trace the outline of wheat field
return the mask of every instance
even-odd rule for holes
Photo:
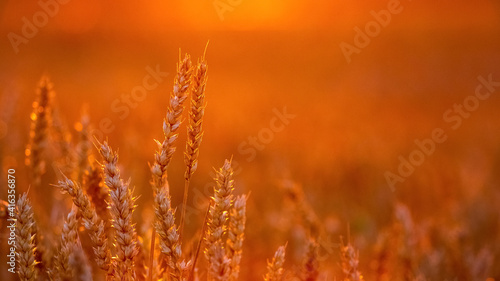
[[[121,7],[98,1],[43,0],[31,3],[7,1],[0,5],[0,30],[5,36],[0,45],[0,280],[230,280],[355,281],[500,280],[500,96],[500,53],[500,6],[493,1],[428,3],[419,1],[376,0],[369,3],[318,0],[314,5],[305,1],[152,1],[140,4],[123,3]]]

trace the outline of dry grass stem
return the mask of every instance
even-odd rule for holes
[[[208,222],[209,213],[211,205],[211,202],[209,202],[209,205],[205,214],[205,216],[202,227],[200,236],[201,236],[198,242],[197,248],[194,256],[191,271],[188,277],[188,281],[193,281],[195,278],[196,271],[196,267],[200,251],[201,251],[201,247],[205,238],[206,229]]]

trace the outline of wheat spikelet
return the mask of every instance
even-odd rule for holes
[[[284,268],[283,268],[285,260],[286,245],[282,246],[280,246],[275,253],[273,258],[271,262],[268,261],[267,268],[267,272],[263,279],[266,281],[282,281],[283,279]]]
[[[224,166],[217,171],[215,180],[217,185],[214,190],[213,202],[209,212],[207,233],[205,239],[206,239],[205,248],[205,255],[209,263],[209,277],[214,278],[220,276],[220,272],[217,271],[218,267],[226,265],[224,263],[219,248],[224,248],[223,237],[227,230],[227,224],[228,214],[232,202],[233,182],[232,178],[233,172],[231,165],[231,161],[225,160]],[[226,260],[225,251],[223,252],[224,260]],[[211,262],[218,262],[215,265]]]
[[[180,265],[181,253],[181,246],[179,242],[179,235],[175,223],[175,213],[171,207],[171,201],[169,196],[167,186],[161,187],[155,197],[155,213],[156,217],[155,224],[155,228],[160,238],[160,245],[162,253],[168,256],[168,265],[171,280],[180,280],[182,274]]]
[[[342,240],[341,243],[341,262],[342,268],[344,275],[344,281],[360,281],[365,280],[361,274],[358,270],[359,258],[359,254],[349,242],[345,246]]]
[[[37,99],[33,104],[33,111],[31,115],[31,121],[30,140],[25,152],[26,156],[26,165],[29,167],[32,174],[32,183],[36,190],[41,184],[41,180],[42,176],[45,172],[45,166],[44,153],[47,149],[48,141],[49,127],[51,126],[52,118],[51,100],[53,95],[52,85],[47,77],[42,77],[37,92]]]
[[[77,209],[75,205],[73,205],[71,210],[66,219],[62,229],[61,238],[61,246],[59,251],[55,258],[55,280],[70,280],[72,274],[72,270],[69,263],[69,259],[71,254],[75,251],[78,244],[78,226]]]
[[[196,171],[197,167],[199,152],[203,134],[202,123],[205,107],[205,90],[207,79],[207,65],[203,56],[199,62],[198,62],[194,72],[192,81],[191,102],[189,116],[189,124],[187,127],[187,137],[185,157],[185,163],[187,167],[185,173],[185,182],[184,193],[180,223],[180,232],[182,237],[182,231],[183,231],[186,209],[190,179],[193,173]]]
[[[118,158],[118,154],[111,149],[106,141],[100,145],[99,150],[104,162],[103,168],[105,176],[105,182],[109,189],[110,195],[110,211],[112,219],[112,224],[115,230],[115,240],[116,257],[114,265],[114,271],[115,277],[119,280],[135,280],[135,272],[134,259],[138,252],[137,245],[137,238],[134,223],[133,225],[132,216],[134,208],[134,203],[136,199],[132,195],[132,191],[129,187],[129,183],[124,183],[120,177],[120,171],[117,166]]]
[[[241,195],[235,199],[233,207],[230,211],[229,222],[227,245],[227,255],[231,262],[231,271],[230,280],[237,280],[238,278],[240,267],[240,263],[242,255],[242,250],[244,238],[244,234],[246,219],[246,204],[247,196]]]
[[[58,186],[64,192],[69,194],[73,199],[73,203],[77,206],[81,213],[85,228],[91,233],[89,234],[93,244],[93,248],[95,256],[95,260],[98,266],[109,274],[111,274],[111,257],[108,245],[105,228],[104,221],[100,219],[90,201],[88,195],[84,193],[80,186],[71,180],[67,179],[58,182]]]
[[[222,241],[218,239],[212,246],[213,255],[210,256],[209,263],[209,273],[208,280],[212,280],[223,281],[230,280],[231,268],[231,260],[227,257]]]
[[[32,208],[26,193],[25,193],[17,200],[16,229],[16,249],[18,261],[18,273],[21,281],[33,281],[37,279],[38,271],[37,273],[36,266],[37,262],[35,258],[35,252],[36,246],[34,242],[34,220]]]
[[[190,57],[186,54],[183,60],[180,61],[177,67],[177,74],[175,78],[174,85],[166,115],[163,124],[164,141],[161,143],[157,141],[158,149],[155,155],[155,162],[151,169],[153,177],[152,182],[155,194],[165,183],[167,175],[167,168],[172,156],[176,149],[174,145],[178,135],[177,131],[181,123],[181,116],[184,108],[183,104],[187,96],[187,92],[190,86],[191,70],[192,67]]]

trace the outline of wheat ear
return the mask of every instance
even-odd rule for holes
[[[282,246],[280,246],[275,253],[273,258],[271,262],[268,261],[267,266],[267,272],[263,279],[266,281],[281,281],[283,280],[284,268],[286,245]]]
[[[171,207],[171,201],[167,179],[167,169],[173,154],[176,151],[175,142],[178,137],[177,131],[180,126],[183,109],[183,104],[187,96],[187,92],[190,86],[191,73],[192,65],[190,57],[186,54],[183,60],[179,58],[173,90],[170,96],[169,104],[163,124],[164,139],[162,143],[156,141],[159,150],[155,154],[155,162],[151,168],[153,192],[155,197],[155,209],[156,217],[155,226],[153,229],[152,237],[156,236],[155,232],[160,233],[160,244],[163,244],[162,251],[171,252],[166,256],[175,254],[176,250],[169,249],[169,245],[174,248],[178,246],[180,252],[180,245],[175,221],[174,212]],[[169,267],[177,267],[179,260],[174,258],[175,262],[169,261]],[[167,237],[166,233],[175,232],[174,237]],[[153,254],[154,248],[153,239],[152,238],[151,251]],[[180,274],[174,270],[174,275],[179,276]],[[162,193],[160,197],[157,194]]]
[[[52,84],[47,77],[42,77],[37,90],[37,98],[35,102],[33,102],[33,111],[31,115],[31,126],[29,143],[25,152],[26,156],[26,163],[32,173],[32,183],[37,191],[41,184],[41,180],[42,176],[45,172],[45,165],[44,154],[48,144],[48,140],[49,128],[52,122],[51,101],[53,94],[53,88]]]
[[[192,83],[191,100],[189,116],[189,124],[187,127],[187,137],[185,157],[185,163],[187,167],[185,173],[185,182],[184,193],[180,223],[180,234],[182,238],[182,232],[183,232],[189,186],[192,174],[196,171],[197,167],[199,152],[203,134],[202,125],[205,107],[205,90],[207,79],[207,64],[204,57],[198,62],[193,75]]]
[[[97,214],[106,222],[109,218],[109,211],[107,207],[107,201],[109,201],[109,192],[103,181],[103,176],[100,169],[99,165],[95,162],[89,165],[83,176],[83,186],[91,201],[96,210]]]
[[[111,263],[111,257],[106,234],[104,222],[98,215],[87,194],[85,194],[81,187],[73,181],[66,178],[66,179],[59,181],[58,186],[64,192],[69,194],[73,198],[73,203],[77,206],[81,213],[85,228],[90,231],[89,235],[91,239],[95,256],[95,261],[100,268],[108,273],[108,279],[111,273],[112,274],[110,265]]]
[[[341,260],[342,270],[344,274],[344,281],[363,281],[364,279],[360,272],[358,270],[359,258],[359,254],[349,242],[345,245],[341,239]]]
[[[118,159],[118,153],[112,151],[106,141],[100,145],[99,150],[104,162],[103,167],[105,178],[105,184],[108,186],[110,194],[110,209],[112,220],[112,224],[115,230],[115,237],[114,241],[116,252],[116,256],[114,266],[114,271],[115,277],[119,280],[135,280],[135,274],[134,257],[138,254],[137,241],[137,237],[132,218],[134,207],[134,203],[136,199],[132,196],[133,191],[129,188],[129,183],[124,183],[120,176],[120,171],[117,165]]]
[[[36,246],[34,240],[35,233],[34,232],[34,226],[35,222],[32,208],[26,193],[25,193],[17,200],[16,231],[16,248],[18,260],[18,273],[21,281],[33,281],[37,279],[38,273],[36,267],[37,262],[35,258],[35,252]]]
[[[78,227],[77,208],[74,204],[71,210],[66,219],[62,229],[61,238],[61,243],[60,252],[56,255],[55,260],[55,270],[56,268],[55,277],[56,280],[70,280],[72,273],[72,269],[69,263],[70,256],[75,250],[78,244]]]
[[[231,262],[231,269],[230,280],[237,280],[238,278],[240,267],[240,263],[242,255],[242,250],[244,238],[244,234],[246,219],[246,207],[247,195],[241,195],[236,198],[233,206],[230,211],[229,222],[227,245],[227,254]]]
[[[229,267],[228,261],[230,262],[226,255],[224,248],[223,237],[227,230],[227,223],[228,215],[232,202],[233,194],[232,196],[234,182],[232,178],[233,172],[231,165],[231,161],[225,160],[223,167],[216,171],[216,186],[214,190],[214,195],[212,199],[213,203],[209,212],[207,233],[205,237],[205,255],[209,263],[209,271],[208,273],[209,279],[226,280],[225,278],[229,276]]]
[[[175,223],[175,212],[171,207],[171,201],[168,192],[168,187],[164,186],[158,190],[158,192],[155,197],[155,214],[156,216],[155,227],[160,239],[160,245],[162,253],[168,256],[168,266],[171,280],[181,280],[182,271],[180,265],[181,253],[181,246],[179,242],[179,235]]]
[[[177,64],[177,74],[175,78],[173,90],[171,94],[166,116],[163,123],[164,141],[161,143],[157,141],[158,149],[155,155],[155,162],[151,169],[153,177],[152,181],[154,192],[155,193],[164,185],[167,177],[167,168],[172,156],[176,149],[175,142],[178,137],[177,131],[180,126],[182,113],[184,108],[183,104],[187,96],[187,92],[190,85],[191,71],[192,65],[190,57],[186,54],[184,58]]]

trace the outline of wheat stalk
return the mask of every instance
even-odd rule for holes
[[[237,280],[238,278],[240,267],[240,263],[242,255],[242,250],[244,238],[244,234],[246,219],[246,204],[247,196],[241,195],[236,198],[233,206],[230,211],[229,222],[227,245],[227,255],[231,262],[231,269],[230,280]]]
[[[64,192],[72,196],[73,202],[78,208],[81,213],[85,228],[90,231],[89,235],[91,239],[95,256],[95,261],[100,268],[108,273],[108,277],[112,274],[110,264],[111,266],[111,257],[106,234],[104,222],[98,215],[87,194],[84,193],[80,186],[73,181],[66,178],[63,180],[59,181],[58,186]]]
[[[271,262],[268,261],[267,266],[267,272],[263,279],[266,281],[281,281],[283,280],[285,256],[286,249],[286,245],[282,246],[280,246],[275,253],[273,258]]]
[[[112,220],[112,224],[115,230],[115,237],[114,241],[116,251],[116,255],[114,264],[114,271],[115,277],[119,280],[135,280],[135,274],[134,259],[138,252],[137,245],[137,237],[132,218],[133,211],[135,207],[134,203],[136,199],[132,196],[133,191],[129,187],[129,183],[124,183],[120,176],[120,171],[117,165],[118,159],[118,153],[112,151],[106,141],[99,145],[99,151],[104,161],[103,168],[105,176],[105,182],[109,189],[110,195],[110,208]]]
[[[35,224],[33,212],[31,205],[26,192],[20,196],[17,202],[16,227],[16,249],[18,261],[18,273],[21,281],[33,281],[37,279],[38,272],[36,268],[37,261],[35,258],[35,252],[36,246],[34,240],[35,235],[34,231],[35,227],[34,226]]]
[[[205,90],[207,79],[207,65],[204,55],[198,63],[193,74],[191,96],[191,103],[189,115],[189,124],[187,127],[187,137],[185,157],[184,157],[186,166],[184,194],[180,222],[180,232],[182,238],[185,217],[189,186],[192,174],[196,171],[197,167],[199,152],[203,134],[202,125],[205,107]]]
[[[33,111],[31,115],[31,121],[30,140],[25,152],[26,156],[26,165],[29,167],[32,174],[32,183],[36,190],[40,187],[42,175],[45,173],[45,161],[43,155],[47,148],[49,128],[52,121],[52,114],[51,101],[53,94],[53,86],[47,77],[42,77],[37,90],[37,100],[33,104]]]

